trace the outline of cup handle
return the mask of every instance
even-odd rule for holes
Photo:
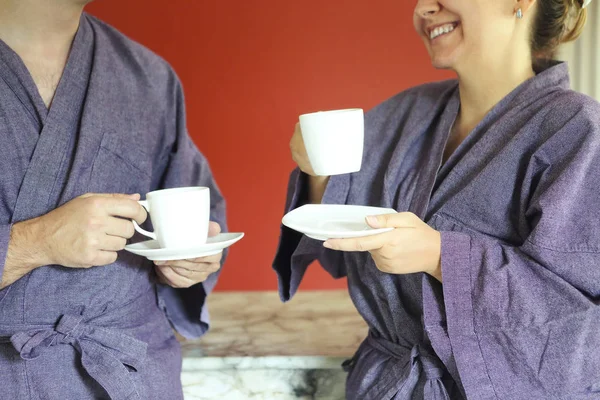
[[[156,233],[147,231],[140,227],[135,220],[132,220],[134,227],[136,231],[143,235],[151,238],[155,240],[157,239]],[[147,201],[138,201],[139,204],[146,209],[146,210],[149,214],[150,210],[149,205]]]

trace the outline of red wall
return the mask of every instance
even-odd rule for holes
[[[425,82],[450,77],[448,73],[436,71],[431,67],[426,53],[412,26],[413,2],[402,0],[381,0],[369,3],[362,0],[327,1],[323,0],[284,1],[279,0],[160,0],[96,0],[88,10],[161,55],[172,64],[182,80],[186,94],[189,132],[210,162],[217,180],[226,197],[231,231],[246,231],[246,237],[233,247],[217,290],[276,290],[276,278],[270,267],[277,243],[288,175],[294,165],[289,155],[288,142],[299,114],[317,110],[356,107],[368,109],[405,88]],[[334,281],[319,268],[311,268],[301,289],[324,289],[344,287],[345,281]]]

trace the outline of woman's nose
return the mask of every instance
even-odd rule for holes
[[[415,14],[422,18],[427,18],[432,16],[439,12],[441,7],[437,0],[418,0],[415,10]]]

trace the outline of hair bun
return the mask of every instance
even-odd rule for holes
[[[585,8],[592,0],[539,0],[537,3],[538,11],[533,24],[532,35],[532,51],[534,58],[538,58],[553,59],[560,44],[576,40],[581,34],[587,18],[587,9]]]

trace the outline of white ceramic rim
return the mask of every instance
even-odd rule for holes
[[[370,215],[383,215],[385,210],[387,214],[396,212],[393,208],[370,206],[351,205],[329,204],[308,204],[291,211],[286,214],[282,219],[282,224],[294,230],[302,233],[310,237],[310,235],[330,238],[347,238],[364,237],[387,232],[392,231],[394,228],[372,228],[368,230],[352,231],[337,231],[315,228],[307,224],[298,223],[294,222],[294,217],[290,217],[291,214],[303,207],[316,208],[338,207],[349,208],[373,209],[374,213]],[[380,212],[379,213],[375,212],[377,208]]]
[[[194,192],[199,191],[197,192],[209,190],[209,187],[203,187],[197,186],[199,187],[184,187],[180,188],[162,189],[153,191],[146,194],[147,199],[157,195],[161,196],[165,196],[183,193]]]
[[[314,116],[324,116],[334,114],[339,114],[359,111],[363,112],[363,109],[359,108],[350,108],[348,109],[333,110],[325,111],[319,111],[300,115],[300,118],[302,118]]]

